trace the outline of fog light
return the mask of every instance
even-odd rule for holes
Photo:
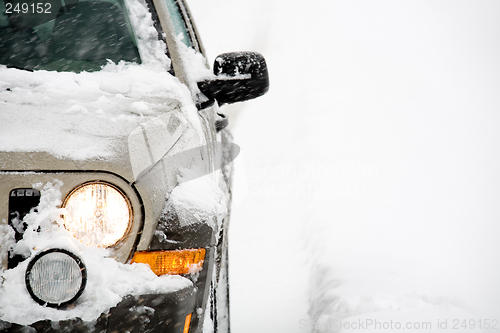
[[[59,308],[63,307],[73,302],[82,294],[85,287],[87,278],[86,269],[81,259],[69,251],[61,249],[50,249],[37,254],[28,265],[25,277],[25,280],[28,291],[34,300],[42,305]]]

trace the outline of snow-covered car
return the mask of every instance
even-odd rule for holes
[[[186,4],[180,0],[0,0],[0,332],[225,332],[229,330],[227,258],[227,232],[231,199],[232,161],[239,151],[226,128],[228,119],[220,112],[219,105],[252,99],[267,92],[269,84],[266,63],[260,54],[249,52],[226,53],[217,57],[211,70]]]

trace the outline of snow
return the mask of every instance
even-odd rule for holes
[[[184,36],[180,33],[177,37],[177,42],[179,46],[179,55],[181,58],[186,69],[186,81],[192,91],[192,95],[195,100],[200,93],[197,83],[207,79],[213,78],[215,76],[207,65],[206,61],[202,55],[191,48],[185,45],[182,41]]]
[[[2,301],[0,305],[0,320],[26,325],[41,320],[64,320],[78,317],[87,322],[93,322],[103,313],[107,313],[109,309],[119,303],[124,296],[163,293],[167,293],[183,289],[192,286],[192,282],[188,279],[180,276],[156,276],[146,264],[122,264],[109,257],[108,249],[96,248],[85,246],[77,240],[63,227],[61,215],[64,209],[57,208],[61,202],[60,182],[53,184],[37,184],[33,186],[41,191],[39,211],[29,213],[24,220],[29,225],[22,240],[14,245],[12,232],[0,234],[2,244],[11,244],[15,253],[33,255],[46,249],[54,248],[65,249],[80,256],[85,264],[87,272],[87,284],[83,294],[76,302],[74,307],[63,311],[41,306],[34,302],[26,289],[24,275],[29,261],[22,262],[16,268],[0,272],[0,297]]]
[[[158,34],[155,28],[154,29],[152,18],[144,0],[124,0],[129,14],[131,24],[137,37],[137,46],[139,50],[142,62],[144,64],[156,67],[158,70],[162,71],[171,67],[171,61],[166,55],[166,44],[162,41],[158,40]]]
[[[237,143],[241,146],[246,175],[237,169],[236,192],[243,176],[249,192],[240,205],[232,208],[230,247],[231,319],[233,332],[347,332],[355,329],[338,323],[366,323],[359,331],[435,331],[500,332],[500,276],[499,211],[499,100],[497,92],[500,83],[498,2],[442,1],[314,1],[306,4],[295,1],[191,0],[190,6],[211,60],[224,51],[256,50],[267,58],[271,83],[269,94],[251,102],[225,108]],[[374,323],[432,323],[431,327],[376,328]]]
[[[112,156],[120,142],[115,138],[120,138],[129,133],[141,123],[161,114],[165,111],[165,97],[179,100],[187,104],[189,91],[181,89],[178,80],[165,71],[157,71],[154,67],[140,66],[133,64],[110,65],[102,71],[91,73],[63,73],[43,71],[30,72],[0,67],[0,103],[2,110],[0,121],[11,125],[0,132],[0,149],[4,151],[47,151],[56,156],[82,160],[94,158],[106,158]],[[22,132],[18,129],[30,127],[30,131]],[[41,137],[39,133],[48,133]]]
[[[187,226],[197,222],[205,223],[215,230],[220,230],[223,218],[227,215],[227,209],[224,194],[216,183],[207,175],[199,177],[199,172],[183,169],[179,177],[179,184],[172,191],[162,212],[163,215],[174,211],[177,215],[181,227]]]

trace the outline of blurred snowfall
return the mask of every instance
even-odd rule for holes
[[[231,318],[233,332],[337,332],[337,322],[395,322],[415,324],[430,322],[432,326],[421,332],[442,331],[467,332],[493,332],[500,332],[500,81],[500,2],[496,0],[401,1],[315,0],[311,1],[245,0],[189,0],[190,5],[211,63],[218,53],[248,49],[263,53],[267,60],[271,78],[270,94],[254,101],[225,108],[236,140],[242,149],[237,172],[237,188],[230,235]],[[484,323],[496,323],[496,329],[486,329]]]

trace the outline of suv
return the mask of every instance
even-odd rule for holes
[[[202,45],[186,4],[180,0],[0,0],[0,170],[0,332],[176,332],[229,331],[227,251],[227,232],[231,199],[231,162],[239,152],[226,128],[228,119],[219,111],[219,105],[252,99],[267,92],[269,85],[266,63],[261,55],[253,52],[226,53],[216,57],[212,71],[207,64]]]

